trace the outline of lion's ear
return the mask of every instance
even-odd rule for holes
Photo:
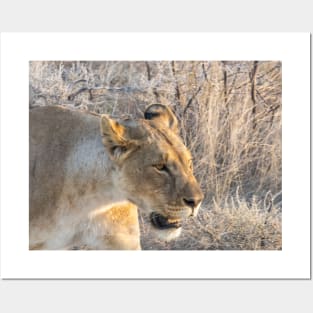
[[[127,139],[127,127],[123,125],[115,120],[110,118],[109,116],[105,114],[101,116],[100,123],[100,128],[102,139],[104,145],[107,149],[111,158],[117,160],[121,159],[125,159],[134,148],[134,141]]]
[[[176,133],[178,133],[178,122],[176,117],[172,111],[169,107],[161,104],[150,104],[146,109],[144,113],[144,117],[148,120],[152,120],[156,123],[164,126],[169,128]]]

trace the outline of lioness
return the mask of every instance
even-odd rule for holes
[[[176,117],[168,107],[160,104],[152,104],[145,110],[145,119],[114,119],[106,115],[100,115],[69,109],[59,106],[50,106],[34,108],[30,112],[30,209],[29,213],[30,229],[30,249],[70,249],[76,246],[86,246],[92,249],[140,249],[140,242],[137,212],[137,207],[148,212],[154,231],[167,240],[178,235],[183,221],[189,217],[197,214],[203,195],[193,174],[191,155],[178,136]]]

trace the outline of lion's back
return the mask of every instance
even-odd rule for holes
[[[79,142],[82,137],[96,132],[99,124],[97,116],[63,108],[58,106],[48,106],[44,107],[40,107],[30,110],[29,121],[29,173],[30,195],[30,219],[40,214],[45,213],[49,215],[49,207],[55,206],[57,200],[62,191],[64,181],[66,173],[65,164],[67,158],[71,151]],[[43,202],[46,206],[43,213]]]

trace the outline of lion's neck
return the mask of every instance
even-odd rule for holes
[[[112,176],[114,173],[114,167],[102,144],[100,136],[98,137],[92,137],[84,139],[80,144],[74,147],[66,163],[66,176],[61,201],[67,206],[90,212],[100,206],[105,206],[126,200],[125,199],[124,195],[117,190],[114,185],[114,180]]]

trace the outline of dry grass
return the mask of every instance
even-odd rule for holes
[[[273,206],[272,199],[269,198],[270,203],[266,204],[261,200],[253,199],[250,204],[246,201],[232,197],[221,206],[215,203],[208,208],[202,209],[196,218],[186,223],[182,236],[175,240],[165,244],[165,243],[149,236],[149,223],[141,223],[141,227],[143,240],[143,248],[147,250],[163,249],[180,250],[192,250],[196,249],[207,250],[273,250],[282,249],[281,217],[281,208],[278,206]]]
[[[30,62],[30,106],[62,104],[101,113],[107,113],[115,115],[127,113],[136,116],[141,116],[145,106],[153,102],[160,102],[171,106],[180,121],[182,138],[193,153],[195,173],[206,196],[202,209],[198,217],[186,225],[182,236],[175,241],[166,244],[149,237],[149,226],[145,222],[145,216],[141,217],[142,243],[144,249],[281,249],[281,66],[280,62],[269,61],[249,62],[242,61],[230,62],[209,62],[191,61],[186,62],[162,61],[158,62]]]

